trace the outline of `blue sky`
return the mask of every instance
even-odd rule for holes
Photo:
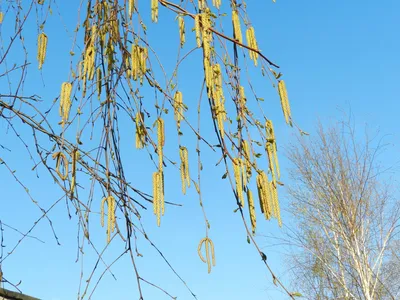
[[[326,125],[335,123],[351,112],[356,126],[363,129],[366,124],[372,133],[379,131],[390,145],[381,160],[388,166],[398,163],[400,156],[398,121],[400,86],[400,42],[397,35],[400,24],[400,3],[394,0],[380,1],[365,0],[347,1],[290,1],[278,0],[275,4],[270,1],[247,1],[248,12],[256,31],[259,46],[265,55],[281,66],[291,102],[293,118],[302,129],[313,134],[318,119]],[[274,285],[254,248],[246,242],[246,236],[239,214],[234,214],[235,202],[228,183],[220,180],[224,170],[214,166],[219,157],[204,148],[203,197],[211,227],[210,235],[215,245],[217,264],[210,275],[197,255],[197,244],[204,235],[204,223],[196,195],[192,188],[184,198],[180,192],[179,177],[167,177],[167,198],[184,205],[180,208],[168,206],[161,228],[157,228],[151,209],[144,213],[143,221],[151,238],[199,299],[215,300],[220,299],[287,299]],[[14,283],[22,280],[21,287],[25,293],[44,299],[64,300],[76,298],[79,282],[81,263],[75,263],[77,253],[76,236],[76,218],[69,220],[63,199],[50,214],[62,246],[57,246],[47,222],[41,222],[32,234],[46,243],[28,238],[2,266],[5,276]],[[35,75],[25,87],[25,92],[40,94],[45,102],[42,107],[47,107],[58,94],[61,83],[68,79],[69,69],[68,53],[72,44],[63,26],[72,32],[76,21],[77,1],[59,3],[59,12],[55,7],[45,26],[49,39],[48,57],[42,74],[36,71],[36,30],[25,36],[32,65],[29,70]],[[63,195],[43,169],[37,179],[23,147],[12,133],[6,134],[7,123],[0,121],[0,143],[14,150],[10,153],[0,148],[0,157],[9,163],[30,189],[33,196],[45,207]],[[0,166],[0,189],[3,193],[0,215],[1,221],[25,232],[40,214],[23,191],[4,168]],[[141,237],[138,248],[145,256],[137,260],[142,277],[161,286],[179,299],[191,299],[190,294],[149,244]],[[137,299],[137,287],[129,256],[125,256],[111,268],[117,280],[107,273],[91,299]],[[253,75],[254,84],[266,100],[264,103],[273,119],[280,149],[293,142],[296,130],[286,126],[280,109],[278,96],[265,78]],[[178,37],[171,13],[164,17],[165,9],[160,6],[160,23],[155,25],[148,24],[149,30],[157,33],[153,41],[168,69],[168,60],[175,60],[175,48],[165,46]],[[127,168],[127,176],[150,192],[151,186],[149,180],[153,171],[144,162],[147,156],[133,149],[133,134],[131,144],[127,143],[123,154],[131,168]],[[264,237],[258,235],[257,240],[264,249],[272,268],[289,287],[290,285],[283,249]],[[193,64],[182,65],[180,79],[185,101],[197,101],[198,94],[190,92],[199,87]],[[275,221],[265,222],[260,214],[258,221],[258,234],[281,235]],[[163,293],[143,283],[145,299],[169,299]],[[105,234],[94,218],[92,239],[99,245],[105,242]],[[84,265],[86,280],[95,261],[87,244]],[[282,180],[286,186],[291,184],[287,175],[288,163],[280,150]],[[10,247],[21,237],[8,228],[5,233],[6,246]],[[109,262],[118,255],[122,245],[117,243],[108,249],[105,257]],[[7,28],[7,15],[1,27],[2,37],[6,41],[12,28]],[[280,189],[281,203],[284,210],[288,201],[284,187]],[[178,141],[172,136],[166,145],[172,149]],[[7,90],[6,80],[0,79],[0,91]],[[283,222],[290,226],[290,217],[283,211]],[[18,57],[19,52],[14,52],[9,62]],[[128,138],[130,133],[128,129],[121,134]],[[192,157],[190,165],[195,168],[196,161]],[[29,25],[35,28],[36,19]],[[188,146],[193,154],[194,147]]]

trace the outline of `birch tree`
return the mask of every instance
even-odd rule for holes
[[[296,284],[309,299],[398,299],[400,284],[398,280],[399,265],[394,263],[396,259],[394,248],[398,240],[398,231],[400,213],[398,200],[394,198],[393,190],[385,181],[384,173],[378,162],[378,158],[384,147],[381,143],[366,136],[360,137],[349,123],[344,123],[339,126],[326,129],[319,125],[318,135],[307,140],[301,138],[298,145],[289,148],[288,156],[294,167],[290,174],[295,183],[289,187],[289,192],[292,202],[290,210],[297,222],[296,230],[289,230],[287,241],[295,248],[291,254],[290,265],[296,280]]]

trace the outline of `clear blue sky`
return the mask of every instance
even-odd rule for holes
[[[259,45],[265,55],[280,65],[287,85],[294,119],[302,129],[312,134],[318,119],[324,124],[334,123],[351,111],[357,126],[368,125],[371,131],[388,134],[387,141],[392,144],[382,159],[387,164],[398,162],[400,157],[398,118],[400,94],[400,41],[397,34],[400,24],[400,2],[396,0],[376,1],[369,0],[343,1],[290,1],[278,0],[275,4],[270,1],[247,1],[248,11],[256,31]],[[274,286],[254,247],[246,243],[246,235],[239,215],[233,213],[235,203],[227,182],[220,182],[223,170],[214,166],[217,159],[210,151],[204,151],[203,196],[211,227],[210,236],[215,244],[217,264],[211,274],[207,274],[207,267],[197,257],[197,244],[204,235],[204,223],[196,195],[192,189],[185,198],[181,195],[178,177],[167,179],[167,196],[172,201],[184,204],[183,208],[168,207],[161,228],[157,228],[151,209],[143,214],[149,235],[200,300],[287,299]],[[22,279],[21,288],[25,293],[48,300],[74,300],[78,288],[81,264],[75,262],[77,252],[76,239],[76,218],[68,220],[64,200],[50,214],[62,246],[57,246],[45,220],[32,233],[46,243],[28,238],[2,266],[6,277],[15,283]],[[76,23],[77,1],[59,1],[59,11],[55,8],[45,27],[49,40],[48,54],[42,75],[26,85],[26,93],[38,92],[49,105],[59,92],[60,84],[68,79],[69,63],[66,59],[71,45],[60,19],[59,13],[71,33]],[[32,194],[45,208],[62,195],[43,169],[36,179],[30,162],[23,159],[27,154],[13,133],[6,134],[7,124],[0,120],[0,142],[15,150],[11,154],[0,148],[0,157],[7,161],[30,188]],[[40,214],[6,170],[0,165],[0,190],[2,194],[0,220],[25,232]],[[142,277],[161,286],[179,299],[194,299],[145,240],[141,239],[138,247],[145,257],[137,260]],[[138,299],[136,281],[129,257],[125,256],[111,268],[117,280],[107,274],[91,299]],[[281,148],[293,141],[295,131],[284,124],[278,97],[266,79],[259,76],[253,76],[258,92],[266,98],[265,104],[274,121],[279,144]],[[163,19],[165,9],[160,6],[160,23],[156,31],[148,20],[149,29],[159,33],[154,42],[168,68],[168,59],[175,61],[174,47],[166,47],[177,35],[176,25]],[[126,176],[149,191],[152,169],[146,169],[143,160],[147,157],[133,149],[133,136],[125,151],[127,162],[132,165]],[[290,286],[285,259],[280,246],[271,246],[272,242],[260,236],[256,238],[263,247],[270,264],[286,285]],[[180,75],[185,99],[197,99],[198,94],[191,94],[192,87],[198,89],[198,84],[190,72],[194,67],[184,65]],[[30,59],[34,62],[29,71],[36,72],[36,31],[31,29],[31,35],[26,37]],[[275,221],[267,222],[259,216],[258,234],[281,234]],[[92,226],[92,239],[100,245],[105,241],[104,231],[94,220]],[[143,284],[145,299],[169,299],[163,293]],[[280,151],[282,181],[287,185],[291,184],[287,176],[288,163]],[[12,246],[21,237],[7,229],[4,234],[7,248]],[[86,280],[94,262],[93,257],[88,256],[84,259]],[[115,246],[110,248],[105,257],[109,261],[121,250]],[[7,33],[14,29],[6,27],[6,18],[1,28],[3,40],[8,40]],[[281,204],[284,209],[288,201],[285,195],[285,188],[280,188]],[[8,90],[6,81],[0,79],[0,91]],[[290,226],[290,217],[283,211],[283,222]],[[167,146],[172,147],[175,141],[167,141]],[[87,255],[92,251],[86,246]],[[191,164],[194,170],[194,159]]]

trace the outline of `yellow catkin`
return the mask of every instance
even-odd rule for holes
[[[190,187],[190,178],[189,167],[188,150],[185,148],[184,147],[183,156],[186,168],[185,169],[185,177],[187,186]]]
[[[147,70],[147,66],[146,64],[148,56],[148,49],[144,47],[145,48],[140,48],[140,69],[141,73],[140,76],[143,77]]]
[[[223,106],[224,97],[223,93],[222,84],[222,75],[221,68],[219,64],[214,64],[212,67],[212,75],[211,80],[209,84],[210,95],[213,100],[217,103],[222,105],[221,109],[221,113],[225,113],[225,110]]]
[[[261,212],[264,213],[263,197],[262,184],[262,178],[260,173],[258,173],[256,177],[256,183],[258,195],[260,208]]]
[[[37,0],[38,4],[43,5],[44,4],[44,0],[38,0],[38,2]]]
[[[64,82],[61,87],[60,101],[59,110],[59,114],[62,119],[61,122],[62,126],[63,126],[68,122],[70,109],[71,105],[71,98],[72,84],[68,82]]]
[[[110,241],[111,233],[114,232],[115,228],[115,200],[113,196],[109,196],[108,198],[107,196],[108,217],[107,239],[107,243],[111,242]]]
[[[291,117],[291,113],[290,106],[288,98],[286,86],[284,80],[280,80],[278,83],[278,89],[281,103],[282,109],[286,123],[292,126]]]
[[[272,215],[272,199],[271,188],[271,184],[268,179],[267,175],[264,172],[261,174],[262,178],[263,192],[264,210],[264,214],[266,219],[269,221]]]
[[[269,183],[268,179],[266,175],[263,171],[261,171],[257,174],[256,179],[258,194],[261,211],[264,215],[266,219],[270,219],[271,215],[270,196],[270,192]]]
[[[266,149],[270,166],[270,168],[273,178],[274,182],[276,181],[276,177],[275,174],[276,174],[279,180],[280,176],[280,170],[277,153],[277,147],[276,140],[274,132],[273,124],[271,120],[267,120],[265,125],[266,131],[266,138],[267,140],[266,145]]]
[[[95,60],[96,56],[95,49],[95,43],[97,36],[98,29],[96,25],[91,26],[90,38],[88,40],[88,44],[86,45],[84,59],[84,69],[83,67],[84,78],[86,75],[88,80],[93,80],[95,73]]]
[[[165,207],[164,190],[164,173],[161,171],[159,171],[159,177],[160,183],[159,185],[161,198],[159,199],[160,203],[161,210],[161,214],[164,215],[165,211]]]
[[[77,68],[78,68],[78,78],[79,80],[83,80],[84,76],[84,70],[83,72],[84,66],[84,61],[82,60],[83,61],[79,61]]]
[[[96,25],[92,25],[91,30],[90,43],[93,47],[95,45],[97,37],[98,37],[98,26]]]
[[[61,152],[57,152],[52,155],[53,160],[54,159],[56,159],[56,172],[58,175],[62,180],[66,180],[68,177],[68,162],[67,158],[65,154]],[[61,166],[61,162],[63,164],[64,168],[63,172],[60,170]]]
[[[273,215],[278,221],[279,226],[281,227],[282,225],[281,217],[280,212],[280,208],[279,201],[278,197],[277,186],[271,182],[270,183],[271,199],[273,210]]]
[[[182,147],[181,145],[180,150],[180,161],[181,159],[180,171],[182,187],[182,193],[185,194],[186,194],[186,187],[190,187],[190,179],[189,168],[188,155],[188,151],[186,147]]]
[[[106,198],[107,208],[107,243],[109,243],[110,239],[111,228],[112,216],[110,213],[111,208],[110,205],[109,200],[108,202],[108,197]]]
[[[100,67],[98,67],[96,71],[96,84],[97,82],[96,86],[97,90],[98,98],[100,100],[102,89],[102,72]]]
[[[214,73],[213,69],[210,65],[210,62],[208,58],[204,57],[203,61],[204,67],[204,71],[206,86],[208,90],[208,97],[211,98],[212,98],[213,88],[212,86]]]
[[[220,131],[221,137],[223,139],[225,135],[224,126],[224,119],[223,114],[217,114],[217,123],[219,131]]]
[[[174,96],[173,103],[174,113],[174,117],[177,123],[178,132],[180,129],[180,124],[183,119],[184,109],[182,93],[179,91],[177,91]]]
[[[94,45],[89,45],[86,49],[85,54],[83,71],[84,77],[86,80],[86,75],[88,80],[93,80],[94,76],[95,64],[95,50]]]
[[[232,20],[234,32],[234,37],[238,42],[242,43],[242,35],[240,23],[238,12],[235,7],[233,10],[232,8]]]
[[[202,47],[201,46],[201,38],[200,21],[200,14],[196,14],[194,19],[195,23],[195,29],[196,43],[198,48]]]
[[[247,197],[249,209],[250,218],[252,229],[252,233],[255,234],[256,230],[256,215],[254,202],[253,195],[250,189],[247,189]]]
[[[252,37],[251,33],[250,28],[247,28],[246,31],[246,36],[247,44],[250,48],[252,44]],[[249,58],[253,60],[254,56],[254,52],[250,50],[249,51],[249,56],[251,57]]]
[[[135,118],[136,131],[135,136],[135,145],[137,149],[141,149],[144,147],[145,143],[145,139],[146,135],[145,128],[143,124],[144,118],[144,114],[139,112],[137,112]]]
[[[107,19],[108,14],[109,10],[109,6],[107,2],[108,1],[102,1],[102,19]]]
[[[268,188],[268,205],[270,209],[270,217],[276,217],[275,197],[275,195],[278,195],[275,192],[276,190],[274,185],[273,182],[268,180],[268,178],[266,178],[266,180]]]
[[[184,159],[183,156],[182,150],[180,148],[180,157],[181,161],[180,170],[181,184],[182,188],[182,192],[185,196],[186,192],[186,184],[185,171],[185,167],[183,159]]]
[[[201,14],[201,31],[203,39],[203,48],[204,56],[209,62],[211,58],[211,51],[212,45],[211,47],[212,39],[212,34],[210,30],[208,30],[212,27],[211,22],[209,10],[208,8],[207,11]]]
[[[185,27],[184,18],[181,16],[178,17],[179,34],[180,42],[180,46],[183,47],[185,43]]]
[[[273,152],[273,158],[275,167],[277,172],[278,180],[280,179],[280,168],[277,154],[277,150],[276,143],[274,143]]]
[[[131,67],[130,59],[130,55],[126,55],[125,58],[125,66],[126,78],[131,78],[132,75],[130,65]]]
[[[108,39],[108,41],[106,49],[107,67],[108,75],[110,75],[114,68],[115,58],[114,45],[112,41],[112,39]],[[93,55],[93,57],[93,68],[94,66],[94,62],[95,60]]]
[[[146,64],[148,56],[148,50],[145,46],[143,48],[136,44],[132,44],[131,51],[131,70],[130,74],[132,75],[133,80],[142,79],[147,70],[147,66]]]
[[[260,49],[258,48],[258,44],[255,36],[254,28],[252,27],[250,27],[250,30],[252,38],[252,45],[251,47],[256,50]],[[259,54],[257,53],[259,52],[253,52],[253,58],[255,66],[257,66],[257,62]]]
[[[108,27],[105,26],[101,27],[100,36],[99,34],[100,41],[100,45],[102,49],[103,49],[106,42],[107,32],[107,28]]]
[[[243,187],[242,176],[241,174],[242,162],[240,158],[234,158],[233,161],[234,178],[235,178],[236,189],[237,195],[239,199],[242,206],[243,207],[244,206]]]
[[[269,166],[274,183],[275,181],[276,183],[276,174],[274,165],[273,152],[273,148],[272,144],[267,142],[266,147],[265,146],[266,150],[269,164]]]
[[[110,243],[111,238],[111,234],[114,232],[115,228],[116,221],[115,212],[115,206],[116,202],[114,197],[110,195],[111,196],[105,197],[103,198],[101,202],[101,210],[100,214],[101,216],[101,226],[104,227],[104,206],[106,202],[107,204],[107,243]]]
[[[111,39],[109,39],[115,42],[118,42],[120,38],[119,27],[119,20],[114,16],[114,12],[111,21],[110,19],[109,26],[109,32]]]
[[[215,254],[214,245],[211,239],[208,239],[208,241],[210,245],[211,255],[212,261],[212,265],[215,266],[216,264]],[[209,268],[209,273],[211,272],[211,268]]]
[[[265,124],[266,134],[267,142],[271,143],[271,144],[275,143],[275,136],[273,126],[273,124],[271,120],[267,120]]]
[[[212,272],[211,271],[211,266],[215,266],[216,264],[214,248],[214,245],[211,239],[207,237],[201,240],[198,246],[198,254],[201,260],[205,263],[207,263],[208,269],[208,273]],[[202,248],[204,243],[205,247],[206,257],[205,259],[202,254]],[[210,257],[210,253],[211,255],[211,260]]]
[[[255,36],[254,28],[250,26],[250,27],[247,28],[246,33],[246,37],[248,46],[255,50],[258,50],[258,45]],[[251,58],[254,62],[254,65],[257,66],[258,58],[259,54],[257,52],[250,50],[249,51],[250,60]]]
[[[198,6],[199,10],[202,10],[206,8],[205,0],[198,0]]]
[[[151,12],[152,22],[157,22],[158,20],[158,0],[151,0]]]
[[[46,56],[47,47],[47,43],[48,39],[46,34],[42,32],[42,33],[39,34],[38,39],[38,48],[37,59],[39,64],[38,68],[40,69],[38,70],[42,69],[43,64]]]
[[[201,260],[205,263],[207,263],[206,259],[203,256],[201,252],[201,247],[202,249],[203,244],[207,239],[208,238],[204,238],[202,239],[201,239],[198,245],[198,254]]]
[[[135,0],[129,0],[128,6],[128,10],[129,18],[132,18],[133,13],[135,9]]]
[[[162,171],[163,167],[163,147],[165,143],[164,124],[163,118],[159,117],[156,122],[157,128],[157,149],[159,160],[159,170]]]
[[[165,144],[165,140],[164,125],[164,121],[161,117],[157,119],[157,139],[158,143],[162,148]]]
[[[246,180],[247,184],[249,182],[252,175],[252,166],[250,152],[249,144],[248,144],[247,140],[243,140],[243,155],[245,162],[246,176]]]
[[[104,206],[107,199],[107,197],[104,197],[101,202],[101,209],[100,213],[101,221],[101,226],[104,227]]]
[[[224,121],[226,121],[226,113],[224,103],[225,99],[224,98],[222,86],[222,74],[221,69],[219,64],[215,64],[211,67],[205,57],[204,61],[206,78],[206,83],[208,90],[208,96],[213,100],[215,117],[217,119],[217,123],[222,139],[224,136]]]
[[[215,8],[219,9],[221,5],[221,0],[213,0],[212,2],[214,7],[217,7]]]
[[[161,220],[161,215],[164,215],[165,210],[164,201],[164,189],[163,174],[161,171],[157,171],[153,173],[153,213],[156,215],[157,219],[157,225],[160,226]]]
[[[159,209],[158,207],[160,195],[159,194],[159,188],[158,183],[159,185],[158,174],[159,176],[158,172],[153,172],[152,180],[153,188],[153,212],[156,216]]]
[[[110,205],[111,209],[111,216],[112,214],[111,220],[111,224],[110,228],[111,233],[115,231],[116,223],[116,218],[115,214],[116,202],[114,197],[113,196],[109,196]]]
[[[137,80],[139,73],[139,46],[135,44],[132,44],[131,49],[131,68],[132,76],[133,80]]]
[[[77,149],[74,149],[72,152],[72,175],[70,192],[71,194],[71,198],[73,198],[76,184],[76,166],[79,159],[80,155]]]
[[[3,12],[0,12],[0,24],[2,24],[4,16]]]
[[[86,75],[84,71],[82,71],[82,97],[85,97],[86,95]],[[83,62],[83,70],[84,68],[84,60]]]

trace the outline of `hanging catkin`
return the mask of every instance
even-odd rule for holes
[[[258,50],[258,45],[255,36],[254,28],[250,26],[250,27],[247,28],[246,33],[246,37],[247,43],[249,47],[255,50]],[[255,66],[257,66],[258,58],[259,54],[256,52],[252,50],[249,50],[249,55],[251,60],[252,59],[253,61]]]
[[[181,16],[178,17],[179,34],[180,42],[180,46],[183,47],[185,43],[185,25],[184,18]]]
[[[164,126],[164,122],[162,118],[161,117],[156,120],[157,132],[157,152],[159,159],[159,170],[162,171],[163,167],[163,148],[165,141]]]
[[[211,271],[211,266],[215,266],[216,264],[214,248],[214,245],[211,239],[207,237],[201,240],[198,246],[198,254],[201,260],[205,263],[207,263],[208,269],[208,273],[212,272]],[[206,258],[204,258],[201,251],[203,244],[205,245]],[[210,255],[211,253],[211,257],[210,259]]]
[[[104,197],[101,202],[101,226],[104,227],[104,206],[106,202],[107,204],[107,243],[110,243],[111,237],[111,233],[114,232],[115,228],[116,219],[115,214],[115,204],[116,202],[114,197],[110,195],[108,197]]]
[[[135,145],[137,149],[141,149],[144,147],[145,143],[146,133],[145,128],[143,124],[144,118],[144,114],[139,112],[137,112],[135,116],[135,125],[136,129],[135,136]]]
[[[200,14],[196,14],[194,19],[195,23],[195,29],[196,43],[198,48],[202,47],[201,46],[201,39],[200,22]]]
[[[154,23],[158,22],[158,0],[151,0],[151,12],[152,22],[154,22]]]
[[[174,113],[174,117],[177,123],[178,130],[180,130],[180,124],[183,119],[184,108],[183,101],[182,93],[180,91],[176,91],[175,95],[174,96],[173,103]]]
[[[252,229],[252,233],[255,234],[256,230],[256,215],[254,202],[253,195],[250,189],[247,189],[247,197],[249,209],[250,218]]]
[[[282,109],[286,123],[292,126],[291,117],[291,113],[290,106],[287,93],[286,86],[284,80],[280,80],[278,83],[278,90],[279,92]]]
[[[241,172],[242,166],[242,160],[239,158],[234,158],[232,162],[233,164],[234,175],[236,188],[236,192],[242,206],[243,207],[244,206],[243,187],[242,176]]]
[[[181,146],[180,149],[180,161],[181,159],[180,171],[182,187],[182,193],[185,194],[186,194],[186,187],[190,187],[190,183],[189,166],[188,155],[188,151],[186,147]]]
[[[133,13],[135,9],[135,0],[129,0],[128,6],[128,10],[129,18],[132,18]]]
[[[243,144],[242,142],[243,148],[243,156],[245,161],[246,177],[246,183],[248,183],[249,182],[252,175],[252,166],[250,152],[249,144],[248,144],[247,140],[243,140]]]
[[[76,184],[76,173],[77,163],[79,159],[80,155],[77,149],[74,149],[72,152],[71,156],[72,156],[72,175],[70,191],[71,195],[71,199],[73,198]]]
[[[40,69],[38,70],[42,69],[43,64],[46,56],[47,47],[47,43],[48,39],[46,34],[42,32],[42,33],[39,34],[38,39],[38,44],[37,59],[39,64],[38,68]]]
[[[98,67],[96,71],[96,82],[97,82],[96,86],[98,95],[98,99],[100,100],[102,89],[102,72],[100,67]]]
[[[217,7],[215,8],[219,9],[221,5],[221,0],[213,0],[212,2],[214,7]]]
[[[61,87],[60,99],[59,110],[59,114],[62,119],[61,122],[62,126],[63,126],[68,122],[70,109],[71,105],[71,98],[72,84],[68,82],[64,82]]]
[[[242,43],[242,35],[240,21],[237,9],[235,8],[233,9],[232,10],[232,20],[234,32],[234,36],[236,40],[240,43]]]
[[[278,159],[277,154],[277,149],[275,136],[274,131],[273,124],[271,120],[267,120],[265,124],[266,132],[266,140],[267,138],[266,145],[265,145],[269,162],[271,174],[272,174],[274,184],[275,182],[277,181],[275,180],[280,178],[280,171]]]
[[[165,211],[164,194],[164,185],[163,174],[161,171],[157,171],[153,173],[153,211],[157,218],[157,225],[160,226],[161,219],[161,215],[164,215]]]
[[[61,152],[57,152],[52,155],[53,160],[54,159],[56,159],[56,172],[58,175],[62,180],[66,180],[68,177],[68,162],[67,158],[65,154]],[[63,172],[60,170],[61,166],[61,162],[62,163],[64,167],[64,171]]]

